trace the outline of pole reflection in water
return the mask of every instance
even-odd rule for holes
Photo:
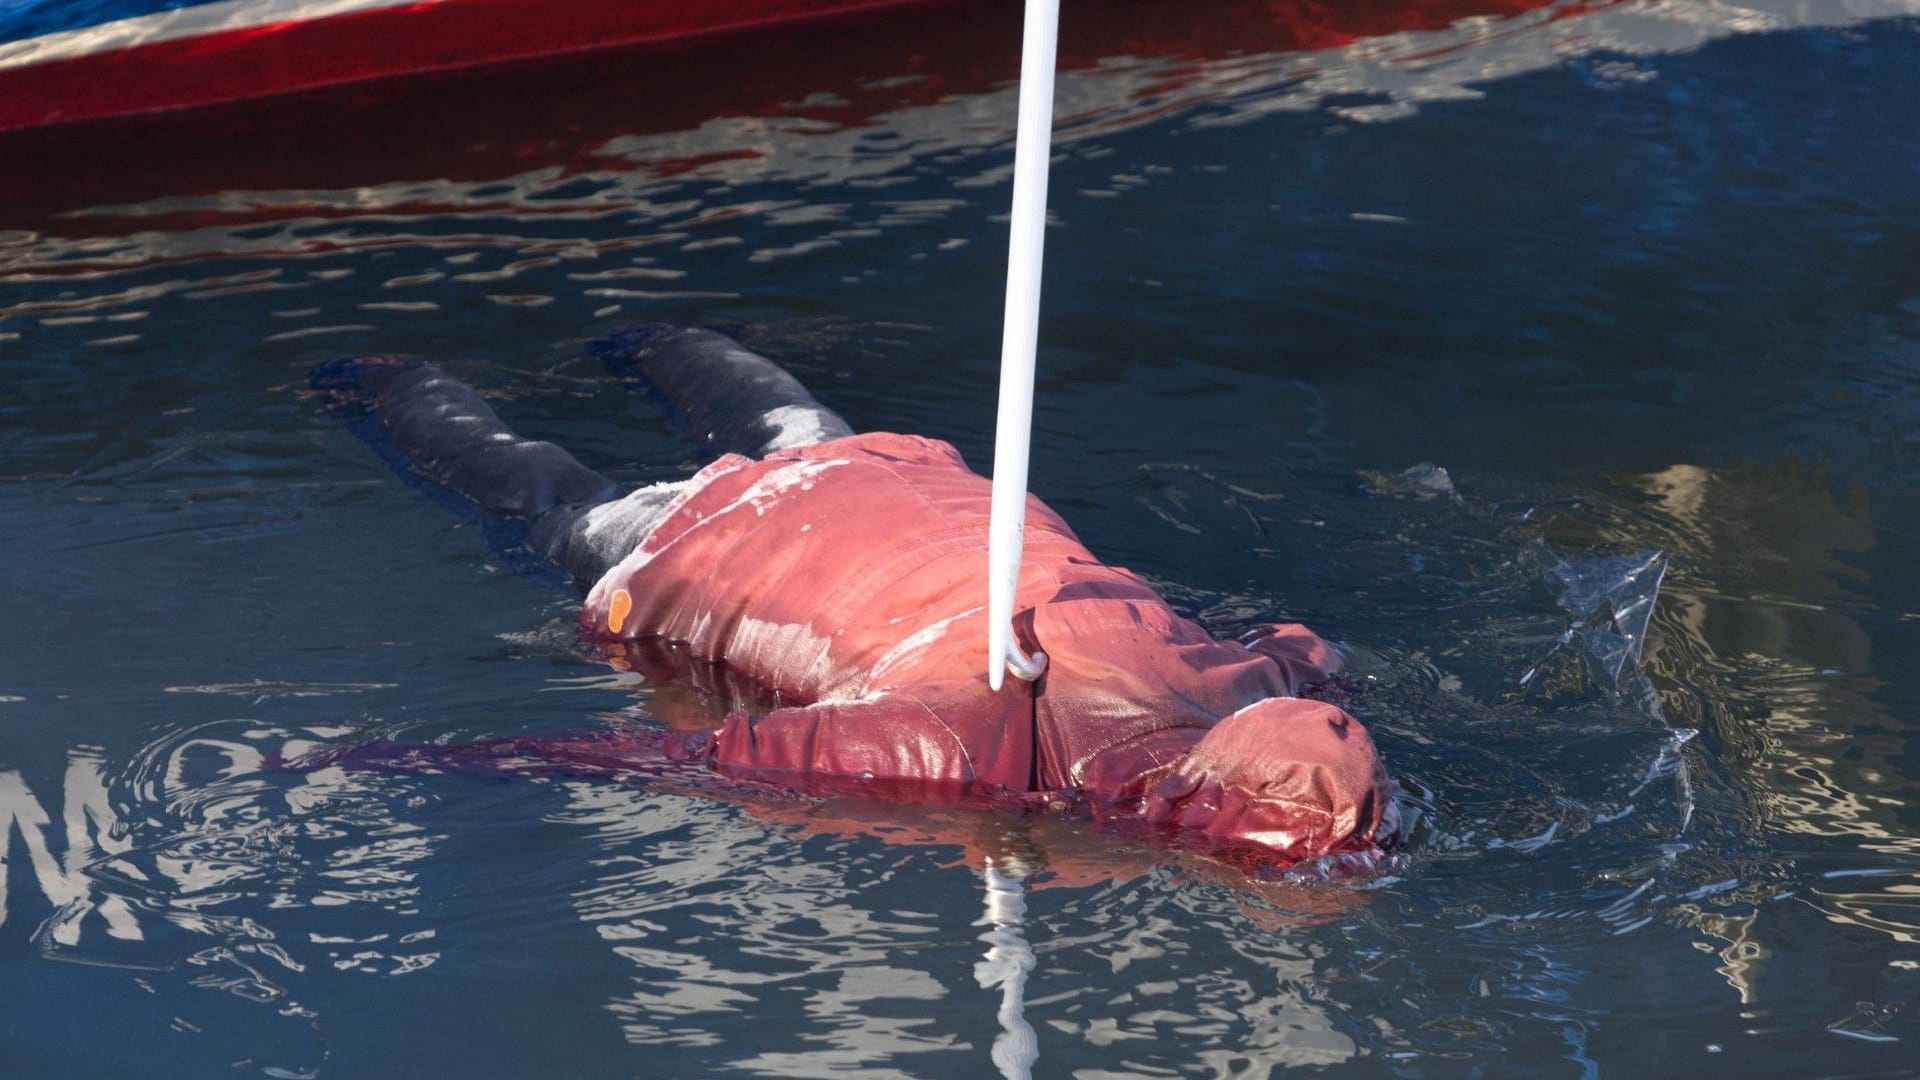
[[[1004,870],[990,855],[984,860],[985,914],[975,924],[991,927],[979,938],[990,945],[982,960],[975,965],[975,978],[982,989],[1001,988],[1002,995],[997,1017],[1004,1031],[996,1038],[990,1056],[1001,1074],[1009,1080],[1029,1080],[1039,1055],[1036,1034],[1024,1015],[1026,978],[1037,962],[1031,945],[1025,937],[1026,908],[1023,889],[1027,869],[1016,859],[1004,860]]]

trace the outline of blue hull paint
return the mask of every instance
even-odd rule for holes
[[[0,0],[0,43],[26,39],[99,25],[127,18],[195,6],[213,0]]]

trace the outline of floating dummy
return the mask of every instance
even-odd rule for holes
[[[989,799],[1084,813],[1106,823],[1278,863],[1392,847],[1400,822],[1385,771],[1363,725],[1332,704],[1298,696],[1339,671],[1338,653],[1299,624],[1270,625],[1237,641],[1220,641],[1174,611],[1133,573],[1101,563],[1054,512],[1030,497],[1013,626],[1021,651],[1047,657],[1043,676],[991,690],[978,662],[988,623],[983,592],[990,486],[946,443],[907,434],[855,433],[781,368],[712,331],[648,324],[601,341],[595,348],[613,369],[641,378],[717,459],[687,481],[618,494],[613,484],[554,445],[516,436],[474,391],[434,368],[360,359],[333,362],[315,374],[314,386],[365,410],[391,448],[420,474],[475,501],[484,513],[525,523],[529,545],[589,588],[579,621],[583,637],[613,664],[658,669],[663,657],[758,688],[759,707],[736,707],[717,728],[660,739],[555,740],[554,755],[605,766],[646,753],[705,764],[725,776],[810,793],[928,801]],[[541,747],[514,739],[513,753],[539,757]]]

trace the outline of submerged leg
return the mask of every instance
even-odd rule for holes
[[[414,472],[472,501],[488,515],[528,525],[527,544],[581,582],[592,582],[632,550],[657,524],[677,485],[643,488],[619,499],[614,483],[551,442],[527,439],[512,431],[472,388],[430,365],[411,366],[381,358],[348,358],[327,363],[313,373],[311,384],[356,411],[362,410],[378,427],[372,435]]]
[[[665,516],[666,508],[685,483],[644,486],[621,498],[593,504],[559,505],[537,519],[529,530],[528,545],[568,572],[581,587],[590,586],[640,545]]]
[[[809,445],[853,434],[845,420],[818,402],[797,379],[776,364],[715,331],[662,324],[645,324],[625,329],[595,343],[593,350],[615,373],[643,380],[670,408],[693,440],[716,454],[731,452],[758,458],[777,450]]]
[[[472,388],[430,365],[410,366],[376,357],[335,360],[319,368],[310,379],[315,388],[335,393],[376,418],[387,446],[418,474],[474,502],[489,515],[516,521],[532,521],[559,504],[604,502],[615,494],[615,485],[553,443],[526,439],[513,432]]]

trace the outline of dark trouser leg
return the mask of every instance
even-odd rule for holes
[[[756,458],[776,450],[808,445],[853,434],[846,421],[817,401],[790,373],[725,336],[713,331],[660,324],[646,324],[620,331],[595,343],[594,353],[618,374],[641,379],[666,403],[694,441],[715,454],[733,452]]]
[[[638,489],[622,498],[595,504],[572,504],[555,507],[534,522],[528,534],[527,544],[565,570],[584,588],[591,585],[635,549],[664,518],[666,508],[684,484],[660,484]]]
[[[316,389],[332,392],[376,419],[386,445],[419,475],[469,499],[490,515],[522,522],[531,521],[559,504],[604,502],[615,494],[613,482],[583,465],[554,443],[526,439],[513,432],[474,390],[431,365],[407,366],[388,360],[357,358],[333,361],[316,371],[311,380]]]
[[[388,360],[355,358],[331,362],[313,373],[312,385],[371,418],[378,426],[376,437],[416,473],[470,500],[491,516],[528,524],[528,544],[580,581],[591,582],[635,547],[658,521],[674,486],[642,489],[617,500],[615,484],[550,442],[525,439],[511,430],[473,389],[431,366],[407,366]]]

